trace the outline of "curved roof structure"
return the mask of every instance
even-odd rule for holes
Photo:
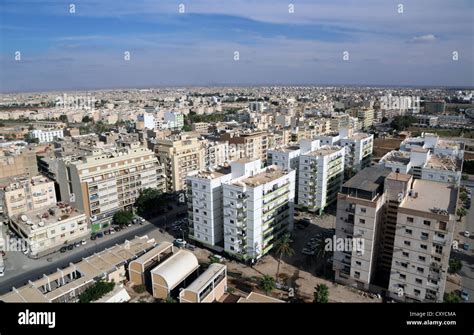
[[[169,290],[171,290],[183,281],[187,277],[199,267],[198,261],[195,255],[189,251],[183,250],[179,250],[178,252],[156,267],[151,271],[152,275],[159,275],[165,281],[167,286]]]

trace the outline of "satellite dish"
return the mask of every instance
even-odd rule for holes
[[[37,229],[37,225],[32,225],[31,228],[33,230]]]
[[[44,221],[41,221],[37,224],[41,227],[44,227],[45,223]]]
[[[28,219],[26,215],[21,215],[21,219],[23,222],[27,222]]]

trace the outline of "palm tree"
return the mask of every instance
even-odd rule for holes
[[[294,251],[291,246],[292,241],[290,237],[290,234],[286,234],[277,242],[276,251],[279,256],[277,270],[276,275],[276,279],[278,282],[281,261],[283,256],[290,256],[294,255]]]
[[[461,207],[462,208],[458,208],[457,213],[458,217],[459,215],[459,220],[457,221],[461,221],[463,217],[467,215],[467,210],[465,208]]]
[[[267,295],[273,290],[276,288],[276,283],[274,278],[268,275],[263,275],[261,279],[260,280],[260,286],[261,288],[265,293]]]
[[[315,289],[313,302],[316,303],[327,303],[328,301],[329,293],[328,286],[324,284],[319,284]]]

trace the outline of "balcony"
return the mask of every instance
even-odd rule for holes
[[[346,212],[355,214],[355,207],[350,207],[348,208],[345,209]]]
[[[444,238],[442,238],[436,235],[434,235],[433,239],[433,243],[436,244],[443,246],[447,245],[446,244],[446,239]]]

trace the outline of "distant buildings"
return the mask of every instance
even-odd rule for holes
[[[52,142],[57,138],[63,138],[64,136],[64,130],[62,129],[48,129],[44,130],[40,129],[34,129],[29,132],[30,136],[35,139],[38,139],[39,143],[47,143]]]

